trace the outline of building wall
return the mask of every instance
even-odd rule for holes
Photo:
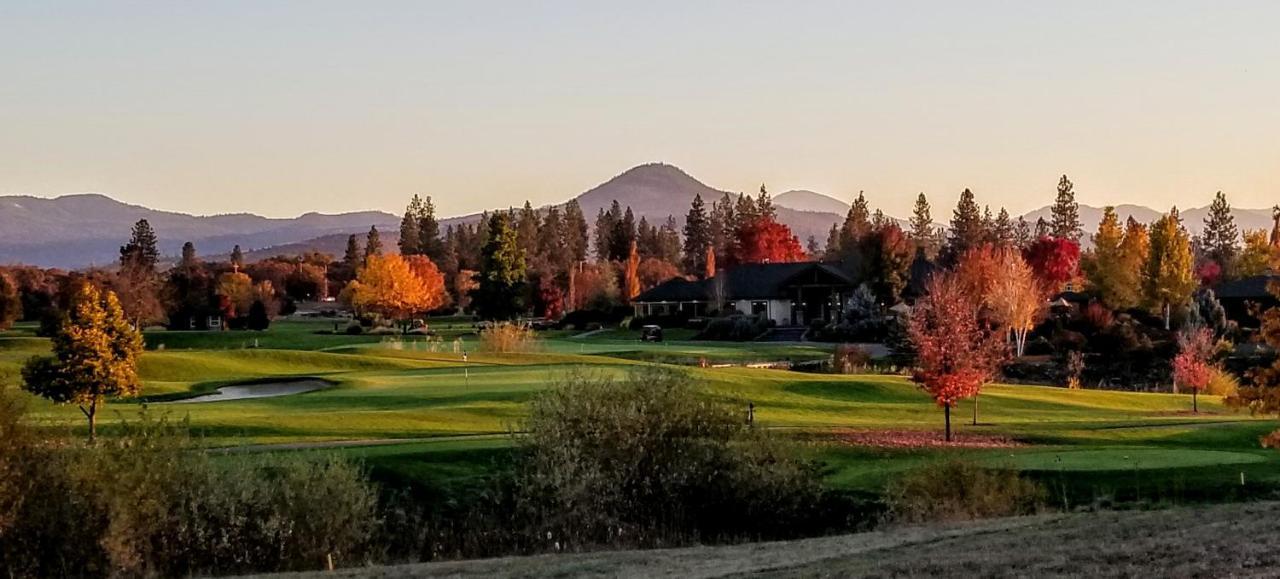
[[[793,325],[792,310],[792,301],[788,299],[771,299],[767,300],[734,300],[731,305],[737,310],[746,314],[753,314],[759,311],[780,326]]]

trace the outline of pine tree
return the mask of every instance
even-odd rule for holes
[[[711,224],[706,213],[705,205],[700,195],[695,195],[687,214],[684,229],[683,259],[682,263],[685,273],[693,275],[704,271],[707,248],[711,246],[713,241],[712,237]]]
[[[1000,246],[1011,247],[1015,245],[1017,241],[1017,233],[1008,211],[1002,207],[999,212],[992,225],[991,236],[994,243]]]
[[[478,286],[472,293],[473,303],[477,314],[487,320],[507,320],[516,318],[525,308],[522,297],[526,274],[525,251],[519,246],[517,232],[511,224],[509,215],[505,212],[497,212],[488,220],[488,239],[482,250],[482,263],[478,278]]]
[[[1150,249],[1143,278],[1144,299],[1150,311],[1164,315],[1165,330],[1170,328],[1171,309],[1188,303],[1196,286],[1193,270],[1194,263],[1189,236],[1182,226],[1177,208],[1175,207],[1152,225],[1150,233]]]
[[[375,225],[371,227],[366,237],[364,256],[364,262],[371,256],[383,255],[383,248],[379,233]]]
[[[627,258],[632,241],[636,241],[637,227],[634,215],[629,205],[622,214],[622,218],[614,222],[609,241],[609,261],[623,261]]]
[[[833,223],[828,233],[825,246],[823,250],[823,261],[831,261],[837,259],[841,252],[840,241],[840,229]]]
[[[564,231],[564,224],[559,207],[552,206],[547,209],[541,225],[537,232],[537,240],[535,252],[539,259],[547,263],[553,264],[555,270],[560,271],[568,270],[573,259],[565,244],[566,238]]]
[[[423,203],[420,197],[415,194],[406,208],[400,225],[398,246],[402,255],[408,256],[422,253],[422,244],[419,232],[419,218],[423,212]]]
[[[237,271],[244,268],[244,257],[240,246],[238,244],[234,246],[230,256],[230,262],[234,270]],[[185,259],[185,253],[186,247],[184,244],[184,261]],[[194,254],[194,247],[192,247],[192,251]]]
[[[1234,272],[1234,262],[1239,249],[1239,233],[1231,213],[1231,209],[1223,193],[1218,190],[1204,220],[1205,225],[1201,239],[1201,245],[1205,252],[1206,257],[1216,263],[1226,272]]]
[[[1078,204],[1075,200],[1072,182],[1064,174],[1059,181],[1057,192],[1057,197],[1051,209],[1052,218],[1051,233],[1054,237],[1069,239],[1078,242],[1083,234],[1078,211]]]
[[[740,193],[737,196],[734,206],[734,211],[735,219],[732,225],[731,231],[735,231],[744,225],[753,222],[759,215],[755,202],[752,197]]]
[[[860,191],[858,197],[853,201],[841,227],[840,236],[840,245],[843,251],[848,252],[850,248],[854,248],[872,229],[869,205],[865,198],[864,192]]]
[[[597,260],[602,262],[610,260],[611,252],[611,239],[617,222],[621,219],[620,207],[615,199],[609,211],[601,208],[598,213],[595,223],[595,230],[594,247]]]
[[[758,216],[776,220],[776,209],[768,192],[765,185],[762,183],[755,203],[756,213]]]
[[[420,245],[418,253],[428,256],[434,262],[438,262],[443,256],[443,244],[440,234],[439,222],[436,217],[434,204],[431,196],[427,196],[422,202],[417,217],[417,233]]]
[[[578,201],[574,199],[567,202],[564,209],[564,246],[574,262],[585,261],[588,253],[589,227]]]
[[[1034,236],[1037,239],[1050,236],[1052,235],[1053,231],[1050,225],[1043,217],[1038,217],[1035,225]]]
[[[947,261],[953,261],[969,249],[979,247],[983,242],[986,236],[981,214],[975,200],[974,194],[967,187],[961,194],[956,207],[953,212],[947,244]]]
[[[1018,248],[1024,249],[1030,245],[1033,240],[1032,233],[1030,225],[1023,216],[1019,216],[1015,229],[1015,243]]]
[[[130,241],[120,248],[120,262],[122,267],[126,269],[142,270],[154,272],[159,256],[157,245],[157,237],[154,231],[146,219],[141,219],[133,225]]]
[[[658,250],[657,257],[662,260],[672,264],[680,263],[681,254],[681,239],[677,223],[674,216],[669,215],[663,226],[659,228],[658,235]]]
[[[363,261],[363,253],[356,235],[351,233],[348,238],[343,259],[343,264],[350,274],[353,275],[355,271]],[[184,248],[184,260],[185,258],[185,246]]]
[[[920,192],[917,196],[909,223],[911,240],[916,244],[917,248],[927,248],[934,238],[934,229],[930,205],[924,193]]]
[[[729,193],[724,193],[720,200],[714,203],[712,209],[709,220],[709,227],[712,238],[712,245],[717,255],[727,255],[730,249],[738,219],[734,209],[734,202]]]
[[[527,255],[532,255],[536,252],[538,231],[541,226],[541,221],[537,212],[527,200],[517,213],[515,224],[519,246],[525,251]]]

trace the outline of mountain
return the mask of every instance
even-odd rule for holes
[[[826,195],[807,190],[790,190],[774,197],[774,203],[779,206],[801,211],[832,213],[839,215],[844,215],[848,212],[850,204]]]
[[[18,262],[49,267],[73,268],[114,263],[118,258],[118,248],[128,240],[132,223],[145,218],[157,232],[161,254],[176,255],[185,241],[192,241],[201,255],[226,254],[238,243],[246,250],[300,241],[331,234],[365,232],[371,226],[392,230],[399,226],[399,218],[387,213],[372,211],[331,215],[311,213],[288,219],[270,218],[245,213],[203,216],[156,210],[120,202],[100,194],[77,194],[48,199],[29,196],[0,196],[0,263]]]
[[[1231,212],[1240,233],[1253,229],[1263,229],[1270,230],[1273,225],[1272,213],[1271,209],[1252,209],[1232,208]],[[1150,224],[1161,217],[1165,211],[1131,204],[1115,205],[1115,210],[1122,224],[1131,216],[1140,222]],[[1209,211],[1209,206],[1180,210],[1180,215],[1184,225],[1191,234],[1198,234],[1204,229],[1204,221]],[[1080,204],[1078,215],[1087,235],[1096,231],[1103,212],[1102,207]],[[1033,226],[1039,217],[1051,222],[1051,206],[1046,206],[1024,214],[1024,218]]]

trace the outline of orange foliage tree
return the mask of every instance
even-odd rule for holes
[[[912,379],[930,394],[938,405],[944,408],[946,441],[951,441],[951,410],[960,399],[977,395],[984,383],[988,381],[1004,354],[1003,339],[980,319],[979,312],[981,307],[979,299],[967,293],[955,274],[940,273],[928,282],[926,297],[917,302],[908,324],[908,334],[917,352],[917,363]]]
[[[357,278],[344,289],[344,298],[357,312],[372,312],[393,320],[404,320],[410,316],[442,306],[445,302],[443,277],[426,256],[415,256],[426,262],[411,266],[409,261],[397,254],[379,255],[370,255],[357,274]],[[420,277],[419,272],[428,279]]]
[[[1033,329],[1043,315],[1046,300],[1043,286],[1039,282],[1031,268],[1017,251],[1010,248],[1001,248],[996,251],[996,270],[988,289],[985,301],[993,321],[1006,331],[1013,342],[1015,356],[1023,356],[1028,332]]]
[[[680,271],[677,266],[667,261],[657,258],[650,257],[641,261],[638,267],[638,276],[642,290],[647,290],[661,283],[676,277],[680,277]]]
[[[640,294],[639,263],[640,263],[637,246],[637,242],[634,238],[630,243],[628,258],[625,264],[624,275],[624,299],[628,303]]]
[[[786,225],[779,223],[771,216],[761,215],[740,225],[735,231],[735,238],[730,251],[729,261],[734,264],[761,263],[781,263],[803,261],[806,255],[799,240]]]

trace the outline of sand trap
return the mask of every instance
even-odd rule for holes
[[[299,394],[329,388],[332,384],[323,380],[312,378],[302,378],[249,384],[231,385],[218,388],[216,392],[171,402],[175,404],[190,403],[201,403],[275,397]]]

